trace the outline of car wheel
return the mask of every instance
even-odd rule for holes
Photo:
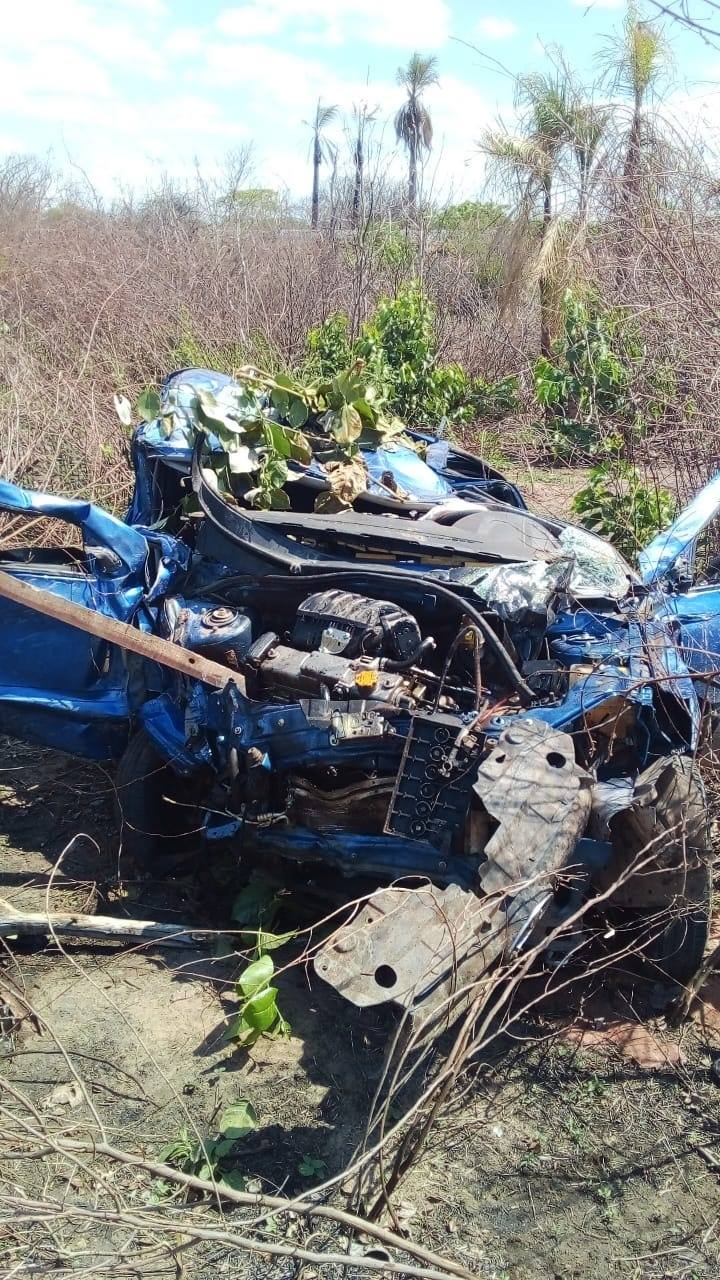
[[[175,773],[162,757],[147,733],[141,729],[131,739],[119,763],[116,775],[116,803],[123,850],[141,870],[152,873],[172,873],[191,865],[201,849],[202,817],[199,780]]]
[[[675,988],[689,982],[701,965],[709,936],[713,892],[712,853],[705,788],[696,763],[686,757],[676,756],[660,759],[637,779],[632,807],[615,815],[610,825],[614,849],[613,859],[596,888],[605,890],[618,880],[622,881],[607,900],[608,917],[631,967],[647,977]],[[645,864],[623,879],[623,873],[639,859]]]

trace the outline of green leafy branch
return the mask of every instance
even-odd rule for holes
[[[241,499],[260,509],[288,509],[291,503],[285,486],[295,478],[289,466],[292,462],[307,466],[315,456],[322,461],[331,490],[318,496],[317,510],[346,510],[367,487],[368,476],[361,449],[375,449],[386,441],[403,437],[404,444],[410,444],[403,421],[385,411],[383,396],[368,377],[361,359],[345,371],[305,384],[285,374],[272,375],[249,366],[239,369],[235,380],[216,395],[202,387],[195,391],[189,403],[183,403],[182,423],[193,441],[199,433],[212,440],[214,447],[206,453],[202,469],[207,482],[228,497]],[[163,406],[156,390],[146,390],[137,402],[137,411],[144,421],[158,420],[168,436],[176,423],[173,403]],[[115,397],[116,411],[125,425],[132,421],[132,409],[125,397]]]

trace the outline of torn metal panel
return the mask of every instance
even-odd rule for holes
[[[583,833],[590,814],[592,777],[575,762],[573,738],[541,721],[524,718],[502,732],[495,747],[480,764],[474,790],[488,812],[500,825],[484,849],[488,860],[480,874],[484,893],[506,893],[513,887],[523,886],[520,895],[528,908],[548,892],[551,876],[569,861],[578,840]]]
[[[315,958],[314,970],[356,1006],[365,1007],[391,1000],[411,1012],[421,1007],[424,1015],[430,1014],[481,976],[505,949],[506,921],[504,911],[453,884],[442,890],[429,884],[414,888],[385,888],[374,894],[357,916],[331,939]]]
[[[485,900],[452,884],[446,889],[380,890],[367,905],[320,953],[315,962],[316,971],[350,1001],[364,1007],[390,998],[407,1009],[422,1009],[425,1016],[480,978],[508,947],[520,947],[552,900],[552,876],[570,861],[577,841],[583,832],[591,809],[591,777],[574,762],[572,737],[526,718],[505,732],[480,765],[474,789],[490,815],[501,823],[485,847],[486,861],[479,876]]]

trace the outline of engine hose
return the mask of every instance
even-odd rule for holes
[[[414,653],[408,658],[400,659],[382,658],[379,663],[380,669],[390,672],[401,672],[419,664],[427,654],[436,648],[436,643],[432,637],[428,637],[420,643]]]
[[[459,614],[467,616],[471,624],[475,624],[494,654],[523,706],[531,706],[536,700],[536,695],[524,679],[509,652],[478,609],[466,599],[444,585],[415,573],[403,571],[401,578],[381,568],[373,566],[365,566],[361,569],[330,569],[323,573],[302,574],[299,580],[293,578],[292,582],[305,585],[326,584],[331,581],[351,582],[357,585],[358,580],[376,579],[390,582],[396,589],[399,581],[403,584],[409,582],[421,587],[427,593],[433,593],[450,603]],[[289,583],[287,576],[268,575],[261,580],[263,588],[276,586],[287,591]],[[235,582],[243,586],[248,586],[247,577],[225,580],[222,585],[225,592]]]

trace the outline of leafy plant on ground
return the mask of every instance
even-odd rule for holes
[[[646,485],[633,465],[616,455],[605,460],[592,469],[587,484],[574,496],[571,509],[584,527],[609,539],[627,559],[633,559],[638,551],[658,532],[669,524],[674,515],[675,505],[669,493],[661,487]]]
[[[472,381],[459,364],[439,364],[434,309],[416,281],[401,287],[394,298],[385,297],[381,299],[371,320],[367,322],[355,347],[356,353],[366,361],[375,378],[386,390],[389,409],[414,425],[429,425],[436,429],[441,420],[462,420],[471,415],[467,403]]]
[[[319,1158],[305,1153],[298,1167],[298,1171],[303,1177],[312,1178],[324,1176],[327,1172],[327,1165],[325,1161]]]
[[[277,1039],[289,1037],[291,1033],[290,1025],[282,1015],[277,1004],[278,987],[271,985],[275,970],[274,962],[269,954],[265,953],[251,963],[240,975],[235,985],[236,993],[241,1003],[237,1015],[233,1018],[226,1031],[226,1039],[234,1041],[238,1047],[246,1049],[252,1047],[263,1034]]]
[[[562,301],[562,335],[553,343],[551,358],[540,356],[533,366],[533,381],[536,400],[551,422],[553,450],[558,458],[566,457],[575,452],[586,454],[602,453],[606,447],[607,432],[601,428],[604,421],[612,420],[615,434],[619,431],[622,437],[638,432],[642,425],[635,408],[632,396],[633,377],[645,352],[626,314],[618,308],[606,308],[595,293],[589,292],[581,298],[568,289]]]
[[[201,1139],[192,1136],[186,1126],[157,1153],[159,1160],[187,1174],[209,1181],[214,1181],[220,1189],[224,1187],[236,1190],[245,1190],[246,1178],[237,1167],[237,1161],[241,1153],[237,1151],[236,1144],[258,1128],[258,1116],[248,1099],[241,1099],[223,1109],[215,1128],[214,1136],[208,1136]],[[156,1188],[156,1194],[168,1188]]]
[[[323,378],[333,377],[337,372],[351,366],[353,359],[353,355],[349,329],[349,317],[344,312],[337,312],[327,317],[322,323],[308,331],[307,338],[308,357],[303,370],[311,376]]]
[[[290,1025],[280,1012],[277,1003],[278,988],[272,984],[275,967],[270,953],[293,939],[294,933],[277,934],[271,931],[279,906],[277,894],[265,881],[253,880],[236,896],[231,916],[251,945],[254,958],[238,977],[235,987],[240,1004],[238,1011],[227,1028],[224,1038],[234,1041],[240,1048],[250,1048],[263,1034],[272,1037],[288,1037],[291,1033]]]

